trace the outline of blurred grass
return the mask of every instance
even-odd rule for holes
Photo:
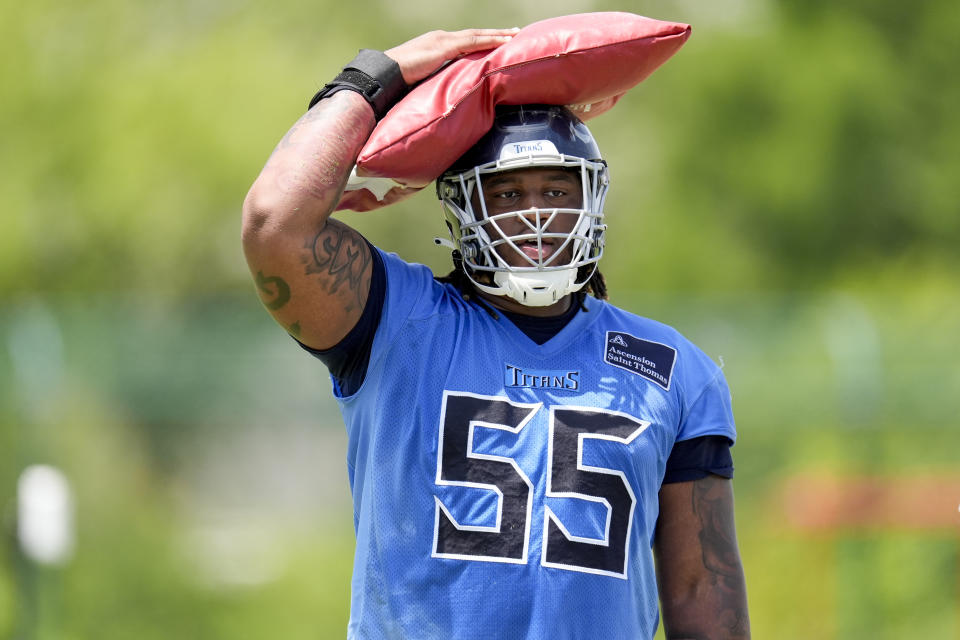
[[[342,430],[323,371],[272,324],[250,294],[157,309],[148,298],[69,299],[53,305],[23,304],[0,314],[0,335],[25,337],[24,327],[48,326],[47,338],[62,345],[55,400],[24,411],[0,431],[20,442],[16,463],[3,472],[8,479],[27,460],[58,463],[76,483],[79,529],[76,559],[58,576],[48,575],[44,595],[60,637],[341,638],[346,623],[353,540],[345,474]],[[829,533],[790,529],[781,489],[787,477],[806,471],[893,477],[935,472],[956,473],[960,436],[952,399],[957,396],[956,345],[943,339],[960,329],[955,299],[920,288],[890,307],[886,293],[860,290],[805,295],[684,297],[626,290],[611,282],[617,302],[673,323],[723,363],[733,391],[740,438],[735,448],[738,531],[747,575],[755,637],[844,639],[917,637],[952,638],[958,633],[958,531],[846,530]],[[2,389],[18,389],[12,361],[0,359]],[[2,571],[0,603],[13,597],[9,571]],[[837,332],[871,338],[836,341]],[[124,317],[123,333],[115,333],[114,317]]]

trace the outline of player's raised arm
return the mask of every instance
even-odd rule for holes
[[[393,104],[372,104],[356,90],[339,90],[318,101],[283,137],[248,193],[243,208],[243,248],[261,299],[274,318],[293,335],[311,347],[322,349],[336,345],[357,322],[366,303],[372,269],[370,249],[358,233],[346,225],[330,219],[358,155],[376,124],[376,107],[385,113]],[[393,60],[398,64],[403,83],[412,87],[449,61],[467,53],[491,49],[505,42],[515,34],[515,30],[474,29],[454,32],[432,31],[385,52],[388,58],[374,61],[383,69]],[[388,70],[381,82],[389,82]],[[393,100],[403,95],[399,90]]]

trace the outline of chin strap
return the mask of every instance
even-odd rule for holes
[[[467,275],[476,288],[492,295],[508,297],[526,306],[542,307],[554,304],[565,296],[580,290],[585,283],[576,284],[578,270],[575,268],[532,273],[496,272],[493,276],[494,286],[486,285],[476,281],[471,275]],[[464,269],[457,245],[449,239],[436,237],[433,240],[435,245],[452,249],[455,266],[459,269]]]
[[[490,292],[495,294],[509,297],[524,305],[537,307],[548,306],[557,302],[567,295],[581,289],[584,284],[576,285],[577,269],[565,269],[550,272],[528,273],[497,272],[494,276],[494,282],[498,285],[498,289],[491,288]]]

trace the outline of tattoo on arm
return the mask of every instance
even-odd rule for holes
[[[305,267],[306,275],[315,274],[320,276],[320,280],[329,294],[340,294],[344,302],[346,311],[353,311],[355,304],[361,308],[365,304],[369,289],[370,275],[368,267],[372,262],[372,256],[362,236],[351,228],[335,220],[328,220],[319,233],[307,243],[306,248],[310,250]]]
[[[703,565],[710,572],[719,599],[718,624],[733,637],[749,637],[749,620],[747,611],[744,578],[736,540],[732,499],[727,485],[728,481],[715,476],[708,476],[694,482],[692,497],[693,509],[699,520],[701,527],[698,535],[701,544]]]
[[[267,309],[274,311],[279,310],[289,302],[291,295],[290,287],[283,279],[277,276],[269,277],[265,276],[262,271],[258,271],[256,275],[256,284],[260,293],[260,297]]]
[[[738,575],[735,566],[737,555],[735,540],[731,539],[731,531],[733,527],[731,509],[726,503],[725,497],[718,489],[718,483],[709,476],[693,483],[693,508],[700,521],[701,527],[699,537],[702,547],[704,565],[721,581],[730,580]]]
[[[308,199],[334,202],[339,195],[360,150],[368,138],[375,122],[371,111],[358,111],[349,97],[322,101],[298,120],[279,143],[268,161],[267,166],[275,169],[275,184],[281,193],[303,195]],[[317,121],[323,121],[323,126],[317,125]]]

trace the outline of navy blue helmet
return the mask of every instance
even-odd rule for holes
[[[497,106],[493,128],[438,178],[437,186],[454,246],[460,251],[465,271],[477,289],[496,295],[506,295],[530,307],[550,305],[582,287],[591,277],[602,254],[604,238],[603,205],[609,181],[607,166],[589,129],[565,107],[546,105]],[[528,209],[488,215],[483,184],[495,174],[542,167],[561,167],[577,174],[581,188],[580,208]],[[550,252],[531,250],[547,244],[558,249]],[[518,218],[525,220],[520,232],[512,222]],[[509,234],[504,232],[504,226],[515,230]]]

